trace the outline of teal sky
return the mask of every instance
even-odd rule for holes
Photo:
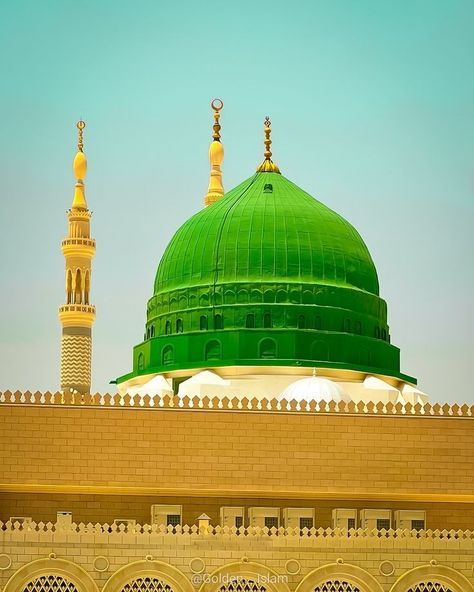
[[[0,164],[2,293],[0,315],[0,389],[58,389],[60,331],[56,309],[64,300],[63,260],[60,249],[73,192],[72,160],[75,153],[77,118],[86,119],[85,146],[89,164],[87,194],[97,246],[92,286],[98,316],[94,329],[93,389],[106,392],[109,380],[131,369],[131,347],[142,338],[147,304],[159,258],[176,228],[201,207],[208,180],[207,152],[212,124],[209,101],[216,96],[224,100],[222,139],[225,147],[224,179],[227,190],[252,174],[262,157],[262,120],[269,113],[273,122],[273,154],[284,175],[351,221],[363,236],[378,268],[382,296],[388,301],[392,341],[401,348],[402,372],[419,377],[420,387],[439,401],[474,401],[472,389],[474,275],[473,271],[474,113],[474,4],[471,0],[345,0],[204,2],[21,0],[0,5],[0,109],[1,115]]]

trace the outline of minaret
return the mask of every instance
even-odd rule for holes
[[[205,206],[208,206],[220,199],[224,194],[221,166],[224,158],[224,150],[220,138],[220,131],[221,127],[219,122],[220,116],[220,112],[223,107],[223,101],[219,99],[214,99],[211,103],[211,107],[214,111],[213,140],[209,149],[209,158],[211,166],[210,179],[208,191],[204,199]]]
[[[90,238],[90,225],[91,213],[88,209],[85,194],[84,181],[87,170],[87,162],[83,149],[83,131],[86,123],[80,120],[77,124],[78,134],[78,151],[73,162],[73,169],[76,180],[75,190],[71,209],[67,211],[68,221],[68,235],[62,242],[61,248],[65,258],[65,272],[66,304],[59,308],[59,317],[62,327],[60,376],[61,389],[63,392],[70,391],[88,394],[91,388],[92,326],[95,319],[95,307],[90,304],[91,262],[95,252],[95,240]]]
[[[279,167],[271,160],[272,153],[270,148],[272,143],[271,138],[271,122],[269,117],[267,115],[264,122],[264,133],[265,137],[264,142],[265,147],[264,156],[264,160],[257,169],[257,172],[269,172],[280,173]]]

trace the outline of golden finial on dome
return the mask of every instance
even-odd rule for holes
[[[270,149],[272,143],[271,138],[271,123],[270,118],[266,115],[264,123],[264,131],[265,137],[264,141],[265,149],[264,155],[265,159],[257,169],[257,172],[271,172],[280,173],[279,167],[271,160],[272,153]]]
[[[210,205],[219,199],[224,195],[221,166],[224,156],[224,150],[220,138],[220,132],[221,128],[220,121],[220,112],[223,107],[223,101],[220,99],[214,99],[211,103],[211,107],[214,112],[213,136],[213,141],[210,146],[209,151],[209,158],[211,166],[210,179],[208,191],[204,199],[205,206]]]
[[[83,131],[86,126],[85,122],[82,119],[77,122],[76,126],[78,130],[78,143],[77,145],[78,151],[75,156],[73,163],[73,170],[76,181],[75,190],[72,207],[74,209],[78,209],[87,210],[87,203],[85,197],[84,186],[84,182],[87,172],[87,160],[83,151],[84,147],[83,140]]]
[[[83,131],[86,126],[85,122],[83,120],[79,120],[76,125],[76,126],[78,130],[78,150],[83,153]]]

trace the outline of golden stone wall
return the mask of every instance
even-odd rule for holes
[[[428,592],[474,592],[472,569],[474,548],[472,535],[459,539],[444,537],[415,538],[410,536],[382,537],[366,534],[362,536],[346,536],[323,534],[310,536],[267,534],[251,535],[186,533],[168,534],[159,530],[148,534],[114,533],[101,532],[100,527],[60,532],[44,527],[30,531],[12,530],[2,531],[2,554],[0,558],[0,589],[4,592],[23,592],[28,582],[49,574],[59,576],[73,583],[77,592],[131,592],[167,591],[166,584],[174,592],[239,592],[239,588],[229,585],[232,578],[240,577],[258,584],[258,592]],[[145,580],[162,582],[163,587],[148,587],[136,584]],[[256,592],[243,587],[240,592]],[[50,588],[61,592],[63,588]]]
[[[387,415],[365,412],[282,411],[205,408],[176,408],[170,399],[163,408],[131,407],[129,399],[122,408],[119,402],[89,405],[92,399],[76,398],[73,404],[61,403],[60,395],[49,395],[32,405],[30,395],[8,394],[1,405],[0,439],[5,453],[0,476],[0,491],[3,495],[1,518],[8,519],[10,515],[34,515],[35,519],[52,518],[57,510],[74,510],[76,520],[104,522],[124,513],[143,522],[147,522],[151,503],[174,500],[184,505],[184,521],[192,524],[199,513],[206,511],[216,524],[219,505],[263,505],[316,507],[316,525],[328,526],[333,507],[377,507],[427,509],[427,528],[474,529],[474,430],[474,418],[469,409],[447,408],[438,415],[421,415],[419,410],[407,415],[405,410]]]
[[[159,399],[154,401],[104,396],[16,393],[0,393],[0,437],[3,459],[0,477],[0,519],[8,520],[11,515],[30,516],[41,524],[25,525],[0,524],[0,592],[256,592],[473,592],[474,540],[474,465],[474,415],[472,407],[378,407],[352,404],[298,409],[293,402],[274,409],[273,402]],[[142,524],[149,523],[152,503],[182,503],[184,523],[195,525],[196,517],[205,511],[216,527],[220,505],[316,507],[316,528],[307,533],[256,529],[239,533],[211,529],[208,534],[188,526],[174,533],[160,527],[138,526],[130,531],[108,527],[115,518],[131,518]],[[428,531],[341,531],[328,529],[332,507],[426,509]],[[58,510],[70,510],[77,525],[64,529],[52,525]],[[259,584],[259,589],[227,586],[225,576],[241,576]],[[266,575],[278,580],[259,580]]]

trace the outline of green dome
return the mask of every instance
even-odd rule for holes
[[[144,374],[179,371],[180,375],[191,369],[221,366],[313,366],[355,370],[404,378],[399,369],[399,349],[390,344],[386,303],[380,298],[377,273],[369,252],[360,235],[347,221],[281,175],[274,172],[259,172],[229,192],[220,200],[191,217],[174,235],[164,253],[156,273],[154,292],[148,303],[144,341],[134,348],[133,372],[118,379],[119,382]]]
[[[232,190],[212,207],[200,211],[186,222],[175,234],[162,257],[156,276],[154,290],[156,294],[175,289],[201,285],[214,285],[232,282],[289,281],[353,287],[378,295],[378,282],[376,270],[368,250],[359,234],[347,221],[281,175],[274,173],[258,173]]]

